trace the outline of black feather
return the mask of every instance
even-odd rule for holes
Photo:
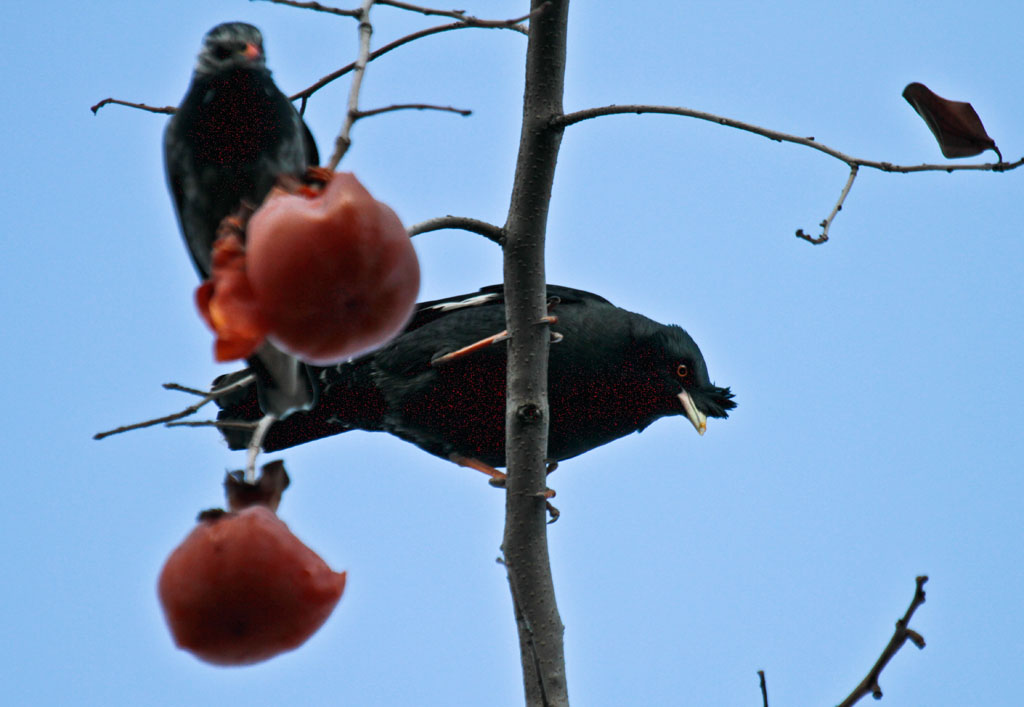
[[[352,429],[387,431],[441,458],[470,457],[493,466],[505,466],[504,438],[506,345],[499,342],[441,365],[431,365],[437,358],[504,330],[505,310],[502,286],[493,286],[474,294],[421,303],[406,330],[383,348],[350,362],[315,370],[320,388],[320,403],[310,411],[298,413],[270,428],[263,447],[270,452]],[[698,344],[679,326],[667,326],[615,306],[600,296],[569,288],[548,285],[548,297],[558,321],[550,328],[564,337],[551,345],[549,363],[550,422],[548,456],[555,461],[570,458],[643,428],[661,417],[686,414],[679,396],[684,390],[705,416],[724,418],[735,405],[730,390],[712,385]],[[252,420],[257,412],[251,392],[248,398],[223,401],[219,420]],[[240,448],[248,444],[248,431],[224,430],[231,447]],[[680,364],[686,365],[690,377],[682,380],[678,374]]]
[[[217,25],[206,34],[188,92],[166,128],[164,146],[167,177],[183,236],[193,262],[201,278],[209,277],[213,245],[220,222],[244,202],[257,207],[281,175],[300,176],[319,159],[312,136],[287,96],[278,89],[266,67],[261,34],[254,26],[236,22]],[[249,363],[258,377],[260,403],[264,410],[283,418],[293,410],[311,407],[315,401],[315,389],[303,364],[266,343]]]

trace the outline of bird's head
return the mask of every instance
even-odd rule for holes
[[[210,75],[234,69],[263,68],[265,64],[262,35],[256,27],[243,22],[231,22],[217,25],[204,36],[203,45],[197,60],[196,73]]]
[[[732,393],[728,387],[717,387],[710,381],[705,361],[699,347],[686,331],[675,325],[659,327],[654,336],[653,349],[658,353],[653,357],[662,385],[677,399],[679,408],[675,411],[686,415],[699,434],[705,434],[707,417],[728,418],[728,410],[736,406]]]

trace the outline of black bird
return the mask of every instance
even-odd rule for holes
[[[308,166],[318,164],[319,158],[312,136],[289,99],[276,87],[266,66],[261,33],[255,26],[234,21],[216,26],[205,35],[188,92],[166,127],[164,147],[167,178],[184,239],[201,279],[210,276],[212,248],[220,221],[244,203],[257,207],[281,175],[302,176]],[[267,343],[248,362],[258,376],[260,401],[266,411],[282,417],[294,410],[312,406],[316,394],[303,365]]]
[[[482,289],[478,293],[422,303],[404,332],[380,349],[349,362],[315,370],[321,388],[318,406],[273,424],[264,441],[264,450],[273,451],[353,429],[389,432],[437,456],[480,469],[505,465],[505,374],[507,351],[502,342],[506,311],[502,285]],[[685,415],[701,435],[708,417],[725,418],[735,405],[730,390],[711,384],[703,356],[694,340],[679,326],[665,325],[615,306],[596,294],[550,284],[547,289],[553,332],[562,337],[550,346],[549,371],[550,419],[548,457],[553,461],[568,459],[638,430],[667,415]],[[250,389],[221,401],[220,420],[252,420],[259,416],[254,395]],[[246,447],[250,431],[225,429],[224,433],[232,449]]]

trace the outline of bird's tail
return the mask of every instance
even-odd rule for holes
[[[263,441],[264,451],[276,451],[354,429],[378,429],[384,413],[385,403],[382,395],[372,384],[368,369],[357,362],[326,368],[309,367],[310,378],[316,393],[316,404],[311,409],[296,411],[277,421],[270,427]],[[253,430],[244,424],[256,422],[263,416],[256,383],[221,396],[216,402],[221,407],[217,421],[228,424],[220,429],[231,450],[247,448]],[[222,387],[252,372],[246,369],[219,377],[214,383],[214,387]],[[235,428],[229,423],[242,423]]]

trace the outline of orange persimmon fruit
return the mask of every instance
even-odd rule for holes
[[[167,559],[158,582],[158,593],[170,630],[177,645],[209,663],[220,665],[245,665],[262,661],[302,645],[328,618],[343,593],[347,573],[335,573],[317,554],[302,543],[268,507],[256,504],[236,512],[210,511],[201,515],[199,523]]]

